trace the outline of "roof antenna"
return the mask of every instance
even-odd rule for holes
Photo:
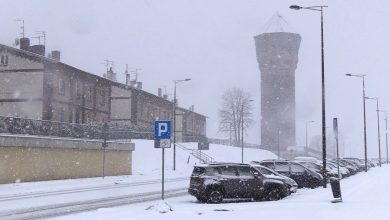
[[[36,31],[35,33],[39,35],[36,37],[34,37],[39,39],[39,45],[40,43],[40,39],[42,36],[43,40],[43,45],[46,46],[46,31]]]
[[[23,39],[25,36],[25,30],[24,19],[17,19],[14,21],[20,22],[20,29],[23,31],[19,34],[22,36]]]

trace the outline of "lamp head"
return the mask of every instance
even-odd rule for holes
[[[303,7],[296,5],[292,5],[288,8],[295,10],[299,10]]]

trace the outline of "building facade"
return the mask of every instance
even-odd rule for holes
[[[45,49],[43,45],[30,46],[28,38],[22,38],[20,49],[15,48],[0,44],[0,116],[7,116],[81,124],[93,124],[105,122],[109,122],[113,125],[128,126],[139,132],[148,132],[150,138],[150,133],[153,132],[154,121],[158,119],[163,120],[172,120],[173,102],[161,94],[161,88],[157,96],[141,89],[140,83],[127,85],[86,72],[61,62],[59,51],[53,51],[49,57],[44,57]],[[193,111],[177,107],[176,121],[177,135],[179,141],[194,139],[199,136],[206,137],[206,117]],[[110,74],[114,74],[112,69],[108,69]]]
[[[7,62],[0,65],[0,115],[7,116],[15,116],[35,119],[77,123],[104,122],[109,120],[110,106],[110,81],[106,79],[83,71],[63,63],[58,60],[53,59],[28,51],[0,45],[0,57],[4,57]]]

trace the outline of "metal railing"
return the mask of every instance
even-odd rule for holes
[[[192,155],[203,163],[212,163],[214,161],[213,157],[210,156],[206,154],[202,151],[197,149],[192,149],[188,148],[182,144],[176,143],[176,146],[184,150],[191,151],[190,155],[191,154]]]

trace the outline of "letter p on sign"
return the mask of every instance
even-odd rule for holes
[[[171,137],[171,121],[167,120],[158,120],[160,121],[155,121],[155,139],[170,139]]]

